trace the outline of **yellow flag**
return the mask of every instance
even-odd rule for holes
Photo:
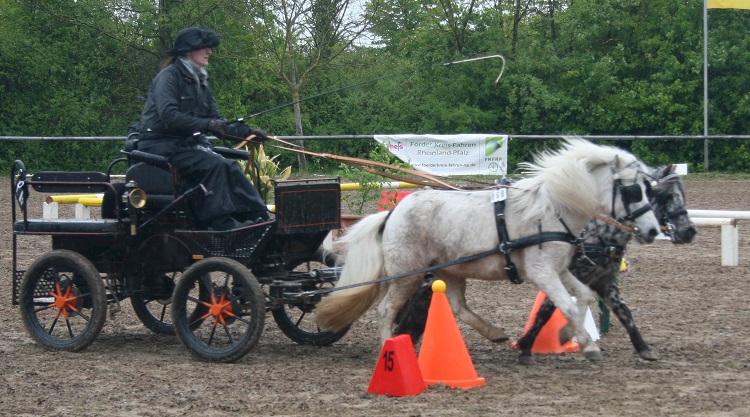
[[[707,8],[712,9],[745,9],[750,10],[750,0],[707,0]]]

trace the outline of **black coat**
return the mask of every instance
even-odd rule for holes
[[[196,78],[179,58],[175,63],[166,67],[153,79],[140,121],[141,134],[140,140],[192,137],[196,133],[207,133],[208,123],[211,119],[221,119],[211,88],[206,79]]]

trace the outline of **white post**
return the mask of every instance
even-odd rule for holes
[[[90,209],[89,207],[82,204],[76,204],[75,207],[75,218],[79,220],[86,220],[90,219]]]
[[[58,207],[58,203],[54,202],[48,203],[44,202],[43,205],[43,218],[46,219],[57,219],[59,215],[58,212],[59,208]]]
[[[738,229],[736,221],[731,224],[722,225],[721,230],[722,266],[738,266],[739,255],[738,244]]]

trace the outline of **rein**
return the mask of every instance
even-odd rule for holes
[[[620,222],[610,217],[604,216],[600,214],[596,213],[592,213],[593,217],[603,222],[615,227],[626,231],[632,234],[635,230],[634,227],[629,226]]]
[[[385,277],[370,281],[347,285],[345,286],[322,289],[310,291],[305,291],[300,293],[301,296],[309,296],[326,294],[338,291],[395,280],[413,275],[425,273],[455,265],[469,262],[489,256],[497,253],[501,253],[502,249],[500,246],[477,254],[459,258],[449,262],[438,264],[428,267],[391,276]]]

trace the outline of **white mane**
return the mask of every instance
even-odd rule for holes
[[[524,212],[524,220],[540,219],[552,213],[559,218],[565,211],[590,214],[596,211],[601,205],[599,192],[606,183],[612,183],[615,171],[623,179],[633,178],[643,166],[634,156],[616,147],[597,145],[580,138],[566,138],[563,147],[557,151],[546,151],[539,154],[533,163],[521,163],[522,168],[531,176],[519,181],[516,185],[522,192],[513,193],[511,199],[527,209]],[[610,175],[593,175],[591,171],[609,165],[611,170],[600,170]],[[634,163],[633,169],[622,170]]]

